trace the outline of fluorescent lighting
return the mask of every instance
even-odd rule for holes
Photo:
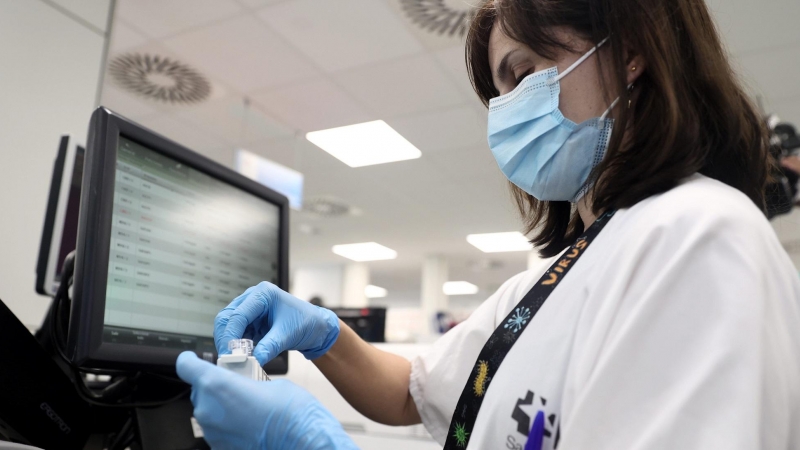
[[[382,120],[368,122],[306,133],[306,139],[351,167],[358,167],[399,161],[419,158],[422,152]]]
[[[467,295],[476,294],[479,290],[477,286],[471,283],[464,281],[451,281],[449,282],[445,282],[443,286],[443,290],[444,294],[449,296],[456,295]]]
[[[380,287],[372,285],[367,285],[365,288],[365,296],[368,298],[382,298],[387,296],[388,292],[385,288]]]
[[[374,242],[368,242],[366,243],[360,243],[340,245],[333,246],[332,251],[336,254],[352,260],[361,262],[364,261],[388,260],[397,258],[397,252],[391,249]]]
[[[522,251],[528,251],[532,250],[532,246],[524,235],[518,232],[503,232],[499,233],[470,234],[466,237],[468,242],[482,251],[488,253]]]

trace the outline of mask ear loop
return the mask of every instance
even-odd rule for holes
[[[582,63],[593,54],[597,51],[597,49],[605,43],[609,38],[608,36],[602,40],[595,46],[590,49],[563,72],[556,76],[547,80],[547,85],[551,85],[558,81],[567,75],[578,66]]]
[[[604,113],[600,116],[600,120],[602,120],[606,119],[608,115],[611,111],[618,103],[620,99],[619,95],[610,105]],[[633,87],[633,83],[632,83],[627,86],[627,88],[629,92],[631,91]],[[630,100],[629,102],[629,108],[630,106]]]
[[[607,109],[600,117],[601,121],[606,119],[608,115],[615,106],[616,106],[620,99],[620,97],[617,97],[610,105]]]

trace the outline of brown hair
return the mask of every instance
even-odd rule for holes
[[[594,212],[629,207],[650,196],[669,190],[681,180],[697,172],[721,181],[743,192],[764,211],[764,190],[772,164],[768,152],[768,137],[765,127],[734,76],[704,0],[487,0],[478,10],[467,36],[466,59],[473,87],[485,105],[499,94],[494,86],[488,56],[489,37],[493,24],[500,23],[505,34],[551,60],[557,50],[575,51],[553,36],[553,27],[569,27],[585,39],[596,43],[607,36],[611,67],[605,69],[621,96],[619,104],[624,105],[633,100],[632,107],[615,109],[615,130],[630,130],[623,147],[622,133],[613,133],[605,158],[592,172]],[[535,233],[531,241],[543,256],[555,255],[573,242],[584,230],[583,223],[568,201],[539,201],[512,184],[513,195],[525,222],[525,234]],[[632,94],[626,88],[625,45],[642,56],[648,66],[636,81]]]

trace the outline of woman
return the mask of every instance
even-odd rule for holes
[[[265,282],[248,290],[217,316],[215,336],[221,354],[230,339],[246,336],[259,340],[255,355],[263,363],[287,348],[304,352],[356,409],[377,422],[399,425],[422,423],[445,448],[673,449],[800,448],[800,281],[764,216],[764,189],[769,168],[765,130],[734,76],[705,5],[697,0],[490,0],[478,10],[467,40],[468,67],[477,93],[489,108],[489,147],[509,180],[529,233],[543,256],[553,257],[550,270],[525,272],[508,281],[464,322],[441,338],[429,353],[409,362],[364,343],[329,312],[300,301]],[[195,411],[211,443],[241,443],[264,448],[349,448],[352,444],[338,425],[310,395],[288,383],[247,384],[188,354],[178,359],[178,373],[194,386]]]

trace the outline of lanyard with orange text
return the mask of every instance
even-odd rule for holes
[[[493,376],[508,353],[545,301],[590,244],[614,215],[614,211],[603,213],[576,241],[544,274],[494,331],[480,352],[471,374],[462,392],[451,420],[444,449],[453,450],[466,448],[485,394],[489,387]]]

